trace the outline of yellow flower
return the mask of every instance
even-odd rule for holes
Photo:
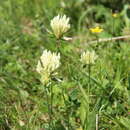
[[[81,126],[80,128],[75,129],[77,130],[83,130]]]
[[[104,30],[103,29],[99,27],[94,27],[96,28],[90,28],[90,31],[93,33],[100,33]]]
[[[117,13],[113,13],[112,16],[116,18],[118,15]]]
[[[96,51],[85,51],[87,52],[83,52],[81,55],[81,62],[84,64],[94,64],[96,59],[98,58],[98,57],[95,52]]]
[[[54,34],[58,40],[59,39],[64,35],[62,34],[66,33],[70,28],[69,20],[71,20],[65,16],[67,15],[65,15],[61,16],[59,15],[57,16],[52,19],[50,24]]]
[[[52,72],[54,72],[60,65],[60,54],[58,53],[59,54],[53,53],[49,52],[51,51],[44,50],[42,56],[41,56],[39,61],[38,62],[36,70],[41,76],[41,79],[42,83],[45,82],[49,81],[49,78]]]

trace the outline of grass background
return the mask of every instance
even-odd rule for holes
[[[44,87],[39,80],[39,76],[36,71],[37,62],[42,53],[43,49],[47,48],[52,51],[56,51],[56,42],[55,38],[47,33],[47,29],[51,31],[50,24],[50,20],[58,14],[65,14],[70,18],[71,28],[67,35],[75,39],[69,42],[65,41],[62,41],[61,51],[62,55],[62,65],[59,70],[59,77],[63,79],[62,83],[53,84],[54,94],[54,119],[53,119],[55,126],[53,129],[58,130],[63,130],[69,128],[70,130],[74,130],[82,127],[84,120],[87,126],[86,130],[95,130],[95,115],[99,113],[99,129],[104,130],[129,130],[130,128],[129,122],[130,122],[130,73],[130,40],[113,41],[89,45],[88,46],[87,41],[92,41],[98,38],[107,38],[122,35],[130,34],[130,20],[129,11],[130,13],[129,1],[122,0],[120,3],[118,0],[113,1],[109,0],[95,0],[91,1],[87,0],[39,0],[0,0],[0,130],[48,130],[48,117],[47,100],[46,100]],[[79,86],[78,81],[86,93],[87,89],[88,79],[86,74],[81,73],[80,69],[83,70],[79,62],[81,51],[94,49],[99,57],[94,66],[93,65],[91,74],[93,78],[91,82],[91,86],[90,93],[91,91],[90,111],[86,110],[88,104],[85,103],[84,98],[78,86]],[[90,33],[89,28],[96,26],[100,26],[105,30],[97,36]],[[117,12],[119,17],[115,18],[112,17],[112,12]],[[62,91],[64,91],[65,101],[63,100]]]

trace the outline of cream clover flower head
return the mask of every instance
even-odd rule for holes
[[[57,16],[56,16],[52,19],[50,24],[54,34],[58,40],[59,39],[64,35],[62,34],[66,33],[70,28],[69,20],[71,20],[65,16],[67,15],[59,16],[61,15],[59,15]]]
[[[95,52],[96,51],[85,51],[87,52],[83,52],[81,55],[81,62],[84,64],[94,64],[96,59],[98,58],[98,57]]]
[[[52,72],[60,66],[60,54],[58,53],[59,54],[53,53],[49,52],[51,51],[44,50],[42,56],[41,55],[39,62],[38,60],[37,68],[37,72],[39,73],[43,73],[41,72],[45,71],[49,73],[51,73]]]
[[[36,70],[41,76],[41,78],[42,82],[47,81],[48,81],[51,74],[53,72],[60,66],[60,54],[49,52],[51,51],[44,50],[42,56],[41,56],[39,61],[38,62]]]

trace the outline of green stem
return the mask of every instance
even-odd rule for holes
[[[86,122],[88,115],[89,109],[89,96],[88,96],[83,88],[79,82],[78,81],[78,85],[80,90],[83,95],[83,99],[84,98],[86,103],[88,107],[87,106],[88,109],[87,110],[88,112],[86,112],[86,118],[83,125],[83,129],[87,128],[86,127]]]
[[[99,39],[97,33],[96,36],[97,43],[95,44],[97,44],[96,47],[97,47],[96,49],[95,47],[96,51],[99,46]]]
[[[53,126],[53,118],[52,120],[53,114],[53,87],[51,85],[50,89],[51,87],[50,91],[51,95],[50,107],[51,119],[51,123]]]
[[[88,101],[89,99],[90,92],[91,84],[91,65],[89,63],[88,68],[89,79],[88,90]],[[88,105],[88,113],[89,111],[89,103]],[[90,102],[90,101],[89,100],[89,102]]]
[[[91,74],[90,77],[91,81],[93,81],[97,86],[101,88],[107,93],[108,93],[106,89],[105,89],[103,85],[102,87],[102,84],[98,82],[95,78],[91,77]],[[81,73],[83,74],[88,77],[89,77],[89,74],[84,72]]]
[[[91,85],[90,83],[91,81],[91,65],[89,63],[88,68],[89,80],[89,84],[88,89],[90,89]],[[89,95],[89,90],[88,92]]]
[[[82,87],[80,83],[78,81],[78,85],[80,90],[83,95],[84,98],[88,105],[89,102],[87,94],[86,94],[84,89]]]
[[[52,86],[50,87],[51,89],[50,88],[51,98],[50,105],[51,115],[53,112],[53,107],[52,109],[53,105],[53,93]]]
[[[68,109],[67,110],[67,117],[68,129],[69,130],[70,126],[69,120],[69,116]],[[67,109],[67,106],[64,94],[64,90],[62,88],[62,93],[63,99],[66,107]]]
[[[57,52],[60,52],[60,39],[57,39]]]
[[[113,17],[112,24],[112,35],[114,35],[114,19]]]
[[[99,42],[99,39],[97,35],[98,34],[96,34],[97,46]]]
[[[47,103],[48,110],[49,120],[49,130],[51,130],[51,112],[50,108],[49,99],[47,88],[47,86],[45,86],[46,95]]]

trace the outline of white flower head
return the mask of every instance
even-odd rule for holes
[[[98,57],[95,52],[96,51],[85,51],[87,52],[83,52],[81,55],[81,62],[84,64],[94,64],[96,59],[98,58]]]
[[[71,20],[65,16],[67,15],[59,16],[61,15],[59,15],[57,16],[56,16],[52,19],[50,24],[54,34],[58,40],[59,39],[64,35],[62,34],[66,33],[70,28],[69,20]]]
[[[42,56],[41,55],[39,62],[38,60],[37,68],[37,72],[39,73],[43,73],[41,72],[45,71],[49,73],[51,73],[52,72],[60,66],[60,54],[58,53],[59,54],[53,53],[49,52],[51,51],[44,50]]]
[[[44,50],[42,56],[41,56],[39,61],[38,62],[36,70],[41,76],[42,81],[44,78],[44,80],[48,80],[51,73],[55,71],[60,65],[60,54],[58,53],[59,54],[55,53],[51,53],[50,51]]]

